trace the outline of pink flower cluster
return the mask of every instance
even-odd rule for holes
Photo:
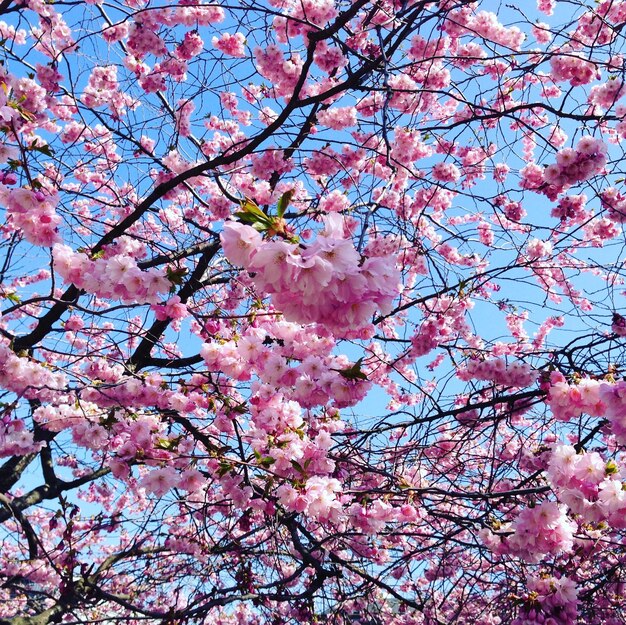
[[[340,130],[351,127],[356,126],[357,122],[357,111],[355,107],[348,106],[346,107],[332,107],[322,111],[317,114],[317,119],[319,123],[334,130]]]
[[[326,24],[336,16],[338,12],[335,6],[335,0],[301,0],[297,2],[286,2],[280,6],[288,7],[288,17],[280,15],[274,18],[273,25],[278,41],[283,44],[288,43],[289,40],[299,36],[306,36],[306,34],[314,30],[311,25],[318,27]]]
[[[622,315],[614,311],[612,319],[612,324],[611,328],[613,332],[619,336],[626,336],[626,318]]]
[[[564,148],[557,153],[556,163],[549,165],[543,172],[543,180],[558,193],[577,183],[588,179],[602,171],[607,163],[607,148],[603,141],[589,136],[584,136],[578,142],[575,148]]]
[[[549,386],[547,403],[550,407],[556,419],[566,421],[579,416],[584,413],[594,417],[604,417],[611,423],[611,430],[621,444],[626,441],[626,379],[611,383],[587,378],[580,379],[576,384],[569,384],[560,373],[552,372]]]
[[[394,506],[387,502],[379,499],[367,504],[356,502],[350,505],[347,511],[350,517],[350,522],[352,526],[365,534],[373,535],[383,530],[389,523],[411,523],[417,521],[420,517],[420,511],[415,505],[407,504],[400,506]]]
[[[626,3],[622,0],[601,0],[580,17],[578,21],[578,26],[574,34],[575,39],[589,46],[603,46],[615,40],[621,31],[620,25],[626,20]]]
[[[318,209],[324,213],[341,212],[350,209],[351,203],[347,195],[340,190],[336,189],[329,193],[323,195],[319,202]]]
[[[223,373],[238,380],[249,380],[253,375],[259,378],[263,384],[274,389],[280,389],[288,398],[296,400],[300,405],[309,408],[318,405],[324,405],[332,400],[340,408],[353,405],[363,399],[371,387],[371,383],[362,379],[349,379],[340,373],[354,365],[346,359],[325,354],[318,347],[315,351],[305,356],[300,348],[292,349],[286,347],[270,349],[264,342],[269,336],[264,329],[252,329],[236,341],[226,341],[206,343],[201,348],[201,354],[209,371]],[[291,332],[284,336],[291,334],[298,342],[303,341],[302,332]]]
[[[287,173],[293,169],[293,163],[291,159],[285,159],[284,154],[281,150],[269,149],[253,156],[251,170],[252,175],[263,180],[269,181],[272,175]]]
[[[602,382],[584,377],[574,384],[568,383],[563,375],[557,372],[551,372],[550,383],[546,402],[550,408],[555,418],[560,421],[568,421],[579,416],[584,413],[594,416],[603,415],[604,409],[600,393]]]
[[[48,367],[27,357],[19,357],[5,344],[0,344],[0,387],[27,399],[43,401],[49,401],[65,389],[67,383],[64,374],[54,372]]]
[[[164,466],[164,467],[153,469],[146,473],[140,481],[140,485],[148,492],[153,494],[158,497],[163,497],[167,492],[173,488],[178,488],[191,492],[195,492],[201,489],[206,481],[201,472],[196,469],[191,469],[181,472],[171,466]]]
[[[180,136],[185,137],[191,136],[191,116],[196,107],[191,100],[183,99],[185,100],[179,100],[177,108],[175,112],[176,127]]]
[[[552,209],[550,216],[560,218],[562,222],[574,224],[579,224],[589,220],[589,212],[585,210],[587,199],[586,195],[563,196],[559,200],[557,206]]]
[[[626,380],[621,380],[612,384],[606,383],[601,384],[599,394],[604,410],[597,416],[605,416],[611,424],[611,430],[621,444],[626,443]]]
[[[524,33],[517,27],[506,27],[499,22],[496,13],[488,11],[475,11],[473,2],[471,7],[465,7],[452,11],[444,25],[444,30],[452,37],[456,38],[463,36],[480,37],[498,44],[518,51],[525,38]]]
[[[119,90],[117,75],[117,67],[113,65],[94,68],[88,80],[88,84],[81,97],[81,102],[92,109],[106,104],[116,117],[120,117],[124,113],[126,108],[133,105],[134,100],[125,93]]]
[[[552,486],[560,501],[566,504],[571,511],[580,515],[587,523],[596,523],[606,520],[612,527],[621,528],[626,527],[626,493],[623,489],[621,473],[615,463],[607,463],[598,452],[576,452],[575,448],[569,445],[558,445],[551,450],[546,472]]]
[[[33,437],[33,433],[22,420],[16,419],[0,419],[0,457],[21,456],[37,452],[44,446],[44,442],[35,443]]]
[[[552,15],[554,10],[555,0],[537,0],[537,9],[550,17]]]
[[[441,162],[433,166],[432,171],[432,178],[441,182],[457,182],[461,175],[459,170],[454,164]]]
[[[23,188],[10,189],[0,184],[0,198],[7,208],[10,224],[22,232],[27,241],[35,245],[50,247],[60,239],[56,229],[61,220],[55,210],[57,200],[54,196],[46,195],[40,191],[34,191]]]
[[[467,299],[456,299],[446,296],[442,296],[433,303],[429,303],[428,308],[424,309],[424,321],[420,324],[411,340],[411,348],[409,352],[409,357],[414,359],[425,355],[440,346],[460,335],[465,335],[469,329],[464,317],[467,310],[473,307],[473,303]]]
[[[393,299],[400,293],[400,274],[396,267],[395,255],[362,259],[350,240],[343,236],[343,221],[339,215],[328,215],[326,219],[326,228],[310,246],[306,247],[282,241],[263,241],[259,233],[252,227],[235,222],[226,222],[221,237],[224,252],[229,261],[244,268],[253,275],[253,281],[259,290],[271,295],[274,306],[282,312],[286,319],[300,323],[320,323],[341,337],[358,336],[368,327],[375,312],[389,313]]]
[[[287,510],[305,513],[312,518],[321,522],[338,522],[342,507],[338,495],[342,490],[341,483],[336,479],[323,476],[313,476],[307,480],[303,491],[296,490],[291,484],[284,483],[276,491],[280,502]]]
[[[246,53],[245,45],[246,39],[244,35],[238,32],[233,35],[225,31],[220,38],[214,37],[212,39],[212,45],[228,56],[239,58],[245,57]]]
[[[525,167],[520,170],[520,177],[521,175],[520,186],[523,189],[530,189],[538,192],[542,192],[545,189],[546,185],[543,174],[544,170],[536,162],[530,162]],[[558,192],[554,191],[549,194],[550,199],[556,199]]]
[[[135,56],[140,59],[144,57],[148,54],[152,54],[156,56],[164,56],[167,52],[167,48],[164,42],[159,36],[157,31],[149,24],[145,24],[138,21],[129,28],[128,38],[126,44]]]
[[[498,358],[494,358],[486,360],[480,360],[476,359],[470,360],[464,368],[457,369],[457,376],[462,380],[478,379],[484,381],[490,381],[504,386],[521,388],[529,386],[534,383],[537,378],[537,373],[531,369],[529,364],[518,361],[513,362],[509,364],[504,359]]]
[[[567,517],[565,507],[559,505],[555,502],[545,501],[535,506],[523,509],[506,530],[514,533],[505,537],[498,551],[515,555],[529,562],[537,562],[547,555],[556,555],[560,553],[568,553],[572,550],[574,542],[573,536],[578,526]]]
[[[92,403],[102,408],[111,407],[117,407],[121,405],[137,407],[156,406],[163,408],[171,408],[169,395],[163,393],[163,389],[159,385],[155,385],[133,378],[119,376],[115,379],[106,384],[97,385],[84,389],[81,393],[81,400]],[[97,366],[86,367],[86,373],[92,375]]]
[[[293,91],[298,81],[304,61],[299,54],[293,54],[288,58],[286,58],[281,48],[274,44],[270,44],[263,48],[256,47],[254,54],[259,73],[273,84],[277,96],[289,97],[293,96]]]
[[[580,57],[574,52],[561,49],[561,54],[553,53],[550,59],[551,72],[551,76],[556,82],[563,81],[569,81],[572,86],[577,86],[587,84],[600,77],[596,65]]]
[[[527,258],[532,259],[536,259],[548,257],[552,254],[552,245],[549,241],[545,241],[535,238],[528,242],[526,249]]]
[[[107,299],[119,300],[125,303],[158,303],[161,294],[168,292],[172,285],[162,268],[155,268],[143,271],[139,268],[135,259],[127,254],[117,254],[92,260],[87,254],[74,252],[70,247],[62,244],[56,244],[53,248],[54,268],[65,281],[72,284],[85,291]]]
[[[603,209],[607,211],[608,218],[617,223],[626,223],[626,197],[614,187],[609,187],[600,193],[601,204]]]
[[[592,86],[589,98],[589,102],[605,110],[611,109],[615,104],[626,92],[626,86],[623,81],[616,79],[611,79],[600,85]]]
[[[323,40],[318,42],[315,49],[314,58],[315,64],[323,71],[329,73],[345,66],[348,62],[340,48],[336,46],[329,46],[325,40]]]
[[[183,60],[189,60],[201,53],[203,49],[204,43],[197,31],[186,31],[183,41],[176,47],[175,53],[177,57]]]
[[[602,247],[606,241],[609,241],[619,236],[622,230],[615,222],[607,218],[591,219],[583,228],[584,238],[589,244],[595,247]]]
[[[151,308],[154,311],[156,320],[164,320],[168,319],[179,320],[187,317],[189,313],[185,304],[181,302],[180,296],[174,295],[167,300],[164,304],[153,304]]]
[[[541,575],[537,577],[532,577],[526,581],[529,592],[517,617],[512,621],[511,625],[575,625],[578,621],[578,590],[574,581],[564,576],[558,577]]]

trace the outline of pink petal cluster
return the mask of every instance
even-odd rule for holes
[[[352,205],[346,194],[339,190],[333,190],[332,192],[323,195],[319,202],[318,209],[324,213],[339,212],[345,211]]]
[[[599,173],[603,170],[607,162],[607,147],[603,141],[589,136],[585,136],[580,139],[575,148],[565,148],[559,151],[556,156],[556,163],[549,165],[543,172],[544,182],[551,186],[556,193],[560,192],[579,182],[586,180]]]
[[[601,384],[599,392],[600,398],[604,408],[603,415],[607,418],[611,425],[611,431],[622,445],[626,440],[626,380],[621,380],[614,383],[605,383]]]
[[[0,197],[6,205],[11,225],[22,232],[27,241],[35,245],[48,247],[54,245],[59,239],[57,227],[61,220],[55,210],[57,199],[40,191],[33,191],[29,189],[21,188],[10,189],[0,184]]]
[[[626,19],[626,3],[622,0],[601,0],[579,18],[577,28],[573,36],[579,41],[591,46],[604,46],[613,41],[618,37],[621,30],[620,26]]]
[[[192,101],[184,99],[185,100],[179,100],[177,108],[175,112],[176,127],[181,137],[189,137],[191,134],[191,116],[195,108],[195,106]]]
[[[621,528],[626,527],[626,493],[623,489],[623,477],[615,463],[607,463],[598,452],[577,452],[574,447],[567,445],[557,445],[551,450],[546,472],[552,486],[560,501],[566,504],[571,511],[580,515],[587,523],[597,523],[601,521],[608,521],[612,527]]]
[[[500,552],[509,553],[515,555],[529,562],[537,562],[547,555],[556,555],[560,553],[568,553],[572,550],[574,542],[574,533],[578,526],[567,517],[565,507],[559,505],[555,502],[545,501],[535,506],[523,509],[507,530],[513,534],[506,536],[501,545]]]
[[[202,52],[204,44],[203,40],[200,36],[197,31],[186,31],[183,41],[176,47],[175,53],[178,58],[185,60],[190,60]]]
[[[489,11],[476,11],[473,2],[470,6],[457,9],[451,12],[444,25],[444,29],[451,37],[456,38],[469,35],[474,38],[478,36],[487,40],[518,51],[525,38],[524,33],[517,27],[506,27],[498,21],[496,13]]]
[[[460,178],[461,174],[459,170],[454,164],[441,162],[433,166],[432,171],[432,177],[436,180],[442,182],[456,182]]]
[[[206,480],[198,470],[193,469],[181,472],[177,471],[173,466],[165,466],[164,467],[150,470],[141,480],[140,484],[148,492],[158,497],[163,497],[167,492],[173,488],[179,488],[190,492],[194,492],[201,489]]]
[[[466,312],[473,307],[473,303],[467,299],[456,299],[446,296],[441,296],[434,302],[429,302],[428,306],[424,308],[424,319],[411,339],[411,348],[409,354],[410,358],[417,358],[423,356],[456,337],[467,333],[468,327],[465,317]]]
[[[611,328],[613,332],[619,336],[626,336],[626,318],[622,315],[614,311],[613,315]]]
[[[457,375],[460,379],[465,380],[476,379],[484,381],[491,381],[498,384],[510,387],[517,387],[521,388],[529,386],[534,383],[537,378],[537,372],[532,370],[529,364],[519,361],[508,363],[503,358],[491,358],[493,359],[482,360],[474,359],[469,361],[465,367],[457,369]]]
[[[587,84],[599,77],[596,65],[579,56],[573,51],[568,51],[567,54],[553,54],[550,59],[551,70],[550,75],[556,82],[563,81],[569,81],[572,86],[577,86]]]
[[[253,275],[253,281],[259,290],[271,295],[274,306],[282,312],[286,319],[300,323],[320,323],[339,336],[357,336],[371,325],[371,318],[377,310],[383,313],[390,311],[392,300],[400,293],[399,278],[395,256],[361,258],[351,240],[344,238],[340,229],[331,225],[330,218],[327,218],[327,229],[307,248],[284,241],[262,241],[259,235],[252,227],[235,222],[225,224],[221,237],[225,255],[234,264],[241,265]]]
[[[552,245],[549,241],[545,241],[535,238],[534,238],[527,244],[526,251],[527,256],[529,259],[533,259],[544,258],[550,256],[552,252]]]
[[[233,35],[225,31],[220,38],[214,37],[212,39],[212,45],[228,56],[239,58],[245,57],[246,53],[245,45],[246,39],[242,33],[238,32]]]
[[[605,110],[611,109],[615,104],[626,92],[626,86],[623,81],[616,79],[611,79],[600,85],[596,85],[591,88],[589,99],[589,102]]]
[[[329,128],[336,130],[340,130],[351,127],[356,126],[357,123],[356,108],[348,106],[349,107],[334,107],[321,111],[317,115],[317,119],[319,123]]]
[[[578,622],[578,588],[573,580],[565,576],[558,577],[544,575],[530,577],[527,581],[529,594],[524,598],[524,602],[517,617],[512,621],[511,625],[574,625]]]
[[[42,442],[35,443],[32,430],[20,419],[2,419],[0,422],[0,457],[21,456],[37,452],[46,444]]]
[[[381,500],[376,500],[367,505],[359,503],[353,503],[348,509],[351,524],[361,532],[372,535],[382,531],[388,523],[405,520],[405,514],[407,510],[402,511],[386,502]],[[419,511],[413,508],[411,521],[419,519]]]
[[[626,223],[626,196],[621,193],[616,187],[610,187],[605,189],[599,194],[600,196],[602,208],[607,211],[608,218],[617,223]]]
[[[151,306],[157,320],[167,320],[165,319],[179,320],[187,317],[189,313],[185,304],[181,302],[180,296],[174,295],[167,300],[164,304],[158,304]]]
[[[254,52],[258,71],[264,77],[272,83],[277,96],[291,97],[299,78],[304,61],[300,55],[294,53],[287,57],[279,47],[274,44],[270,44],[263,48],[257,47]]]
[[[553,13],[555,4],[555,0],[537,0],[537,9],[550,17]]]
[[[115,117],[119,117],[124,114],[127,107],[134,105],[134,100],[121,90],[119,89],[117,73],[117,67],[113,65],[94,67],[89,78],[88,83],[81,97],[81,101],[87,106],[94,108],[105,105],[109,107]]]
[[[125,254],[119,254],[92,260],[87,254],[74,252],[70,247],[62,244],[56,244],[53,248],[54,269],[66,282],[71,283],[83,290],[103,298],[118,300],[128,303],[157,303],[161,294],[168,292],[172,286],[162,268],[155,268],[144,271],[139,268],[135,259]]]
[[[604,412],[605,408],[601,394],[603,384],[599,381],[587,378],[582,378],[576,383],[568,383],[563,375],[557,372],[552,372],[546,403],[550,408],[555,418],[560,421],[567,421],[584,413],[594,416],[601,416]]]
[[[27,399],[43,401],[49,401],[64,390],[67,383],[66,378],[63,374],[54,372],[51,368],[27,357],[19,357],[5,344],[0,344],[0,387]]]
[[[559,199],[557,206],[552,209],[551,216],[560,218],[563,223],[579,224],[589,220],[589,213],[585,209],[587,198],[585,194],[570,196],[564,196]]]
[[[270,349],[263,342],[269,336],[264,331],[258,333],[253,330],[236,341],[225,341],[205,343],[200,352],[210,372],[222,372],[229,376],[239,380],[248,380],[255,376],[275,392],[279,389],[285,396],[298,402],[301,406],[309,408],[333,401],[338,408],[354,405],[364,398],[371,387],[371,383],[362,379],[349,379],[340,373],[355,365],[341,358],[319,352],[304,357],[300,350],[281,349],[282,354]],[[300,342],[304,333],[300,330],[300,338],[293,332],[294,340]]]

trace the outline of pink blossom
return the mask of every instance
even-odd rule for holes
[[[246,38],[242,33],[238,32],[233,35],[227,32],[224,32],[219,39],[217,37],[213,37],[212,42],[213,46],[229,56],[242,58],[246,56],[246,47],[245,49]]]
[[[170,489],[178,485],[180,479],[178,474],[173,467],[163,467],[165,468],[152,469],[142,478],[141,485],[147,491],[159,497],[163,497]]]
[[[352,107],[331,107],[331,108],[321,111],[317,115],[318,122],[323,125],[335,130],[340,130],[357,125],[356,108]]]

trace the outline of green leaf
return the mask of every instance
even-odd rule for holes
[[[228,473],[234,468],[232,463],[225,461],[221,461],[220,466],[217,472],[218,477],[222,477]]]
[[[175,450],[183,437],[179,436],[172,439],[163,438],[159,438],[155,446],[158,449],[162,449],[168,451]]]
[[[282,195],[277,204],[277,214],[279,218],[283,217],[295,193],[295,189],[290,189]]]
[[[258,218],[255,216],[245,212],[236,212],[235,211],[234,216],[240,219],[241,221],[253,224],[257,222]]]
[[[256,229],[261,231],[269,229],[273,224],[273,219],[267,215],[250,199],[247,198],[241,202],[241,211],[236,212],[234,215],[244,222],[252,225]]]
[[[345,378],[349,380],[367,380],[367,376],[361,370],[361,366],[364,358],[359,358],[352,366],[345,369],[339,370],[335,370],[341,375]]]
[[[256,450],[254,450],[254,454],[255,458],[260,466],[267,468],[276,462],[276,459],[269,456],[264,456]]]
[[[188,268],[183,268],[173,269],[168,267],[166,273],[168,280],[174,285],[182,285],[184,276],[188,273]]]
[[[302,474],[304,474],[306,472],[304,468],[300,463],[295,460],[291,460],[291,464],[293,467],[295,469]]]
[[[47,156],[52,157],[54,153],[50,146],[47,144],[43,145],[39,145],[36,143],[32,143],[29,149],[32,150],[39,152]]]
[[[255,215],[258,219],[263,220],[267,220],[268,216],[250,199],[246,198],[241,204],[242,211],[251,215]]]

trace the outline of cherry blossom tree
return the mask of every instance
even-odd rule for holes
[[[626,0],[540,0],[507,5],[495,0],[245,0],[234,2],[138,0],[0,0],[0,312],[0,621],[3,625],[98,624],[343,625],[619,625],[626,622],[626,305],[625,40]]]

